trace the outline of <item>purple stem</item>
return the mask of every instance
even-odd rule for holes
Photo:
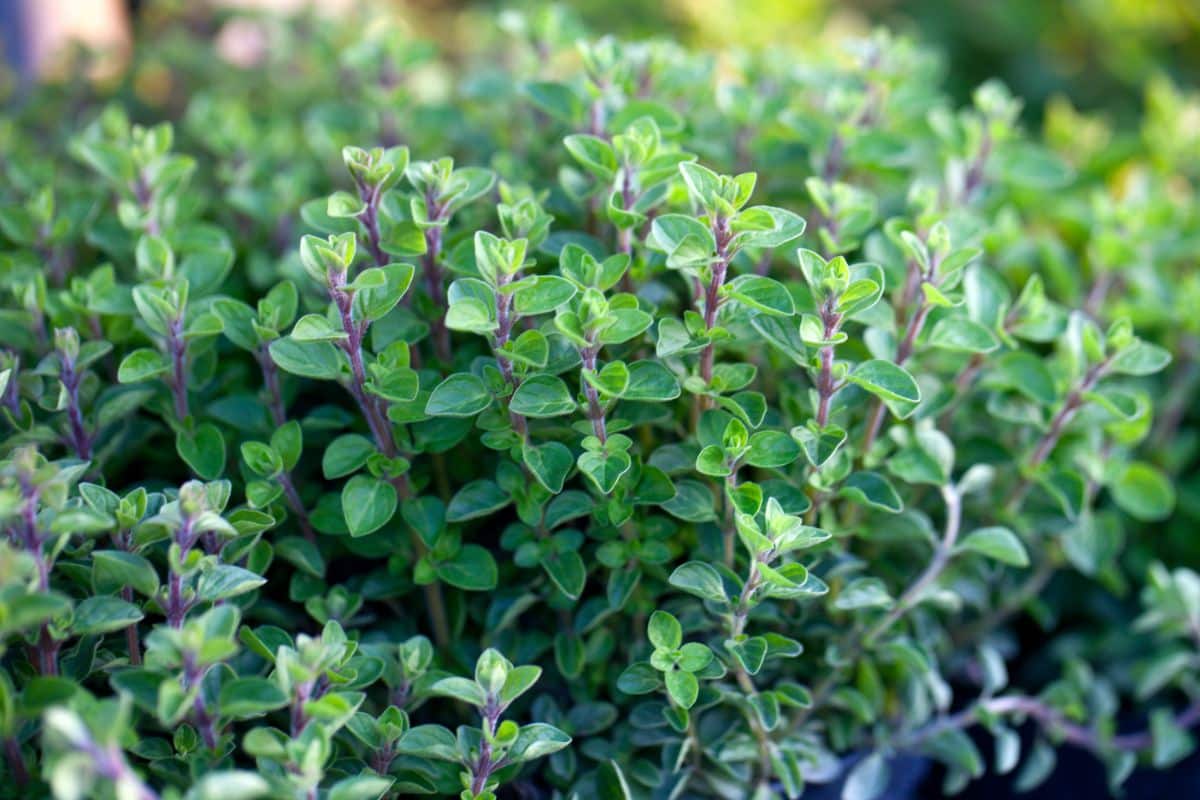
[[[383,250],[381,243],[381,233],[378,218],[379,205],[381,198],[378,187],[370,187],[359,182],[358,186],[360,198],[365,204],[365,209],[358,215],[367,232],[367,245],[376,266],[383,266],[390,262],[387,255]]]
[[[445,324],[446,301],[443,274],[440,262],[442,247],[443,229],[441,225],[434,225],[424,230],[426,249],[422,262],[428,292],[434,307],[434,317],[431,321],[431,332],[437,356],[444,363],[450,362],[452,358],[449,330]],[[426,200],[427,214],[432,222],[442,222],[446,210],[431,193],[426,192]]]
[[[74,359],[59,351],[61,367],[60,379],[67,394],[67,412],[70,428],[70,443],[78,458],[85,461],[90,461],[92,457],[92,442],[85,426],[79,396],[79,388],[81,377],[76,370]]]
[[[355,323],[352,313],[352,297],[344,290],[345,274],[336,272],[329,272],[330,295],[338,309],[343,330],[348,336],[339,342],[351,365],[352,377],[348,389],[358,404],[379,449],[389,458],[397,457],[399,452],[383,402],[367,392],[362,349],[362,342],[368,328],[367,323]],[[423,589],[436,642],[442,648],[450,643],[450,627],[440,583],[435,582],[424,585]],[[402,501],[410,499],[413,492],[408,476],[405,472],[390,479]],[[414,529],[411,537],[418,561],[427,554],[427,546]]]
[[[196,697],[193,707],[193,718],[205,744],[210,751],[215,751],[219,743],[216,720],[211,713],[203,696],[203,688],[201,687]],[[204,671],[196,664],[194,654],[185,651],[184,662],[183,687],[185,691],[200,685],[204,677]]]
[[[37,570],[39,591],[45,593],[50,591],[50,573],[52,565],[44,550],[44,544],[37,525],[37,505],[40,491],[24,476],[19,480],[24,501],[22,511],[21,539],[24,548],[34,560]],[[40,630],[38,638],[33,648],[39,673],[44,676],[55,676],[59,674],[57,658],[61,643],[55,640],[50,631],[49,624],[44,624]]]
[[[920,292],[922,282],[931,279],[937,273],[938,265],[936,257],[926,274],[915,263],[911,262],[900,311],[900,319],[914,300],[918,303],[915,313],[908,321],[904,337],[897,348],[896,364],[902,367],[911,356],[915,348],[915,343],[933,307]],[[879,433],[888,410],[881,399],[877,398],[868,421],[861,451],[863,455],[869,452]]]
[[[159,795],[142,781],[127,764],[119,747],[112,744],[101,747],[89,741],[82,749],[90,756],[97,774],[109,781],[122,784],[125,789],[132,787],[134,792],[131,796],[131,800],[159,800]]]
[[[183,575],[171,568],[168,578],[168,592],[164,610],[170,627],[177,630],[181,628],[185,617],[192,604],[183,597]],[[198,538],[192,517],[186,517],[181,527],[175,534],[175,543],[179,546],[181,560],[185,559]]]
[[[500,713],[500,709],[493,699],[489,698],[489,701],[483,710],[483,736],[481,742],[479,758],[472,767],[471,791],[474,796],[483,792],[492,773],[502,765],[503,760],[493,762],[493,754],[490,737],[494,736]]]
[[[1062,406],[1052,419],[1049,427],[1040,439],[1026,465],[1025,474],[1016,486],[1005,505],[1010,514],[1016,512],[1032,485],[1030,474],[1045,462],[1062,436],[1067,426],[1084,403],[1084,397],[1106,373],[1108,361],[1106,360],[1089,368],[1078,386],[1069,393]]]
[[[588,417],[591,422],[594,435],[599,439],[602,444],[607,442],[607,433],[605,412],[600,400],[598,391],[594,385],[585,378],[582,382],[584,390],[588,403]],[[597,357],[600,345],[592,345],[580,350],[584,370],[595,375],[597,371]]]
[[[303,503],[289,471],[283,469],[275,476],[282,489],[286,501],[296,518],[297,523],[305,539],[315,543],[316,536]]]
[[[817,424],[823,429],[827,425],[832,398],[836,391],[833,372],[834,360],[834,345],[830,344],[820,348],[820,370],[817,382],[818,398]],[[841,315],[835,311],[832,296],[824,302],[821,313],[823,323],[824,339],[829,340],[837,334],[841,321]]]
[[[23,786],[29,782],[30,777],[19,742],[13,735],[5,738],[4,743],[6,756],[13,779],[18,786]]]
[[[496,295],[497,327],[494,352],[498,367],[505,381],[515,393],[518,386],[518,382],[513,372],[511,360],[500,352],[510,340],[515,320],[512,314],[513,296],[503,291],[503,287],[515,278],[515,276],[500,276],[500,285]],[[524,416],[509,409],[510,421],[514,429],[523,440],[528,437],[527,422]]]
[[[712,267],[712,273],[709,283],[704,289],[703,316],[706,332],[714,327],[721,300],[719,293],[724,283],[729,263],[727,249],[731,234],[727,220],[718,216],[713,222],[712,228],[717,247],[717,258]],[[711,382],[715,355],[715,342],[710,342],[702,351],[700,363],[700,375],[706,386]],[[700,410],[710,407],[709,398],[701,395],[697,400]]]
[[[980,721],[978,713],[985,710],[989,715],[1012,714],[1031,718],[1050,733],[1059,735],[1064,741],[1094,752],[1115,751],[1135,752],[1145,750],[1153,745],[1153,734],[1148,730],[1108,737],[1090,728],[1068,721],[1061,711],[1046,704],[1037,698],[1018,696],[1005,696],[983,700],[958,713],[939,719],[916,731],[898,744],[906,748],[916,747],[946,731],[968,728]],[[1174,726],[1185,730],[1200,724],[1200,701],[1195,701],[1174,717]]]
[[[167,343],[169,355],[172,363],[172,377],[169,383],[173,395],[176,418],[181,422],[189,417],[189,409],[187,389],[187,348],[186,341],[183,337],[183,321],[181,316],[170,322],[168,328]]]
[[[255,351],[256,359],[259,363],[268,397],[268,408],[274,427],[281,427],[287,422],[285,406],[283,401],[278,370],[270,355],[268,347],[264,344]]]

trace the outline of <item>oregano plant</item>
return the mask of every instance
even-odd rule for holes
[[[962,108],[941,90],[934,52],[890,33],[738,55],[692,50],[665,39],[589,38],[567,9],[509,12],[481,27],[466,53],[446,53],[400,28],[304,15],[271,20],[272,50],[252,69],[221,61],[196,31],[197,9],[165,10],[125,78],[106,86],[42,86],[0,111],[0,727],[5,797],[352,800],[428,796],[467,800],[709,798],[881,797],[908,763],[940,764],[922,795],[959,792],[988,772],[1024,790],[1047,779],[1062,748],[1085,749],[1116,791],[1139,767],[1169,768],[1192,753],[1200,712],[1200,593],[1195,530],[1200,283],[1194,123],[1200,98],[1163,80],[1150,85],[1142,124],[1125,129],[1056,102],[1038,132],[1023,122],[1021,102],[996,80],[981,85]],[[177,91],[147,95],[161,73]]]

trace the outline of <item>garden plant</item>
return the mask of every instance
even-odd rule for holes
[[[126,77],[98,88],[72,79],[10,95],[0,116],[0,720],[4,797],[361,800],[427,795],[464,798],[716,798],[879,797],[910,755],[936,763],[937,787],[949,795],[990,771],[1031,789],[1052,773],[1061,747],[1088,750],[1115,790],[1138,766],[1168,767],[1191,754],[1200,706],[1200,485],[1196,476],[1200,282],[1200,97],[1161,79],[1148,86],[1143,119],[1127,123],[1052,103],[1039,131],[1001,83],[984,83],[962,107],[942,92],[938,53],[889,33],[747,53],[693,51],[669,40],[621,41],[588,33],[559,8],[478,20],[469,48],[452,54],[386,20],[240,17],[269,43],[252,67],[223,61],[197,14],[153,14]]]

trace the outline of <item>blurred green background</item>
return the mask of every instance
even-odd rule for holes
[[[1144,87],[1150,79],[1165,75],[1185,90],[1200,83],[1200,0],[567,0],[563,3],[592,35],[611,33],[627,37],[674,37],[689,45],[723,48],[802,47],[814,38],[829,41],[884,25],[932,47],[944,57],[945,85],[956,99],[966,103],[973,88],[990,77],[1001,78],[1017,96],[1025,98],[1025,121],[1038,125],[1049,99],[1066,96],[1079,111],[1101,110],[1111,122],[1128,122],[1142,109]],[[197,31],[209,27],[202,21],[229,8],[267,7],[293,11],[311,6],[340,19],[383,7],[450,54],[469,52],[485,16],[493,20],[502,9],[546,7],[546,0],[0,0],[0,46],[11,60],[42,40],[27,29],[35,17],[37,26],[71,27],[67,35],[97,38],[109,17],[121,17],[117,27],[133,28],[133,35],[117,36],[119,49],[155,39],[153,20],[181,16],[196,21]],[[68,26],[65,21],[79,17],[84,22]],[[99,43],[114,46],[111,34]]]
[[[1100,108],[1116,116],[1132,115],[1140,107],[1144,83],[1153,76],[1165,72],[1179,85],[1194,86],[1200,77],[1200,0],[660,0],[577,0],[569,3],[591,30],[639,36],[673,34],[692,44],[727,46],[803,45],[806,39],[866,30],[882,24],[933,46],[946,57],[947,86],[963,102],[973,88],[989,77],[1000,77],[1025,103],[1029,121],[1038,122],[1046,100],[1057,94],[1065,95],[1081,110]],[[513,4],[489,0],[471,5],[496,10]],[[430,1],[419,5],[431,11],[444,4]]]

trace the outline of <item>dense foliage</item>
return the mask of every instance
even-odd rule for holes
[[[1019,101],[989,82],[960,110],[941,95],[936,58],[885,33],[835,46],[737,56],[687,51],[667,41],[582,40],[566,15],[507,15],[452,67],[395,27],[303,19],[240,21],[269,44],[253,68],[216,59],[195,18],[156,31],[123,84],[98,95],[75,83],[39,88],[0,117],[3,461],[0,465],[0,732],[6,757],[2,796],[363,799],[417,795],[548,798],[800,797],[808,785],[842,781],[845,800],[876,798],[897,755],[915,752],[944,764],[947,792],[992,769],[1031,787],[1050,774],[1060,745],[1090,749],[1119,785],[1139,762],[1165,767],[1188,755],[1200,713],[1200,574],[1174,565],[1196,560],[1196,434],[1187,417],[1197,381],[1200,101],[1163,82],[1150,86],[1142,129],[1122,132],[1058,104],[1041,138],[1019,129]]]

